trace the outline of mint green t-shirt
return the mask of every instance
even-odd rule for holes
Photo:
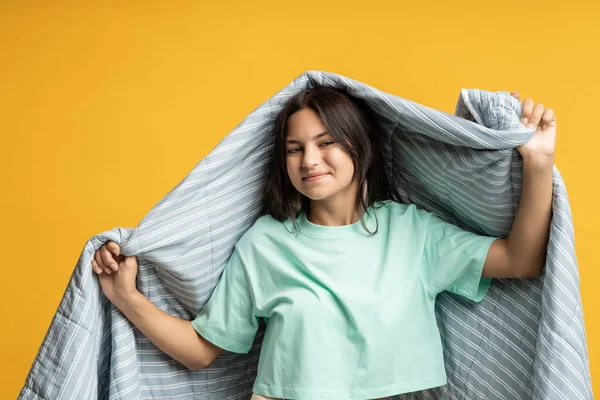
[[[378,220],[378,232],[372,235],[365,231],[360,221],[346,226],[324,226],[311,223],[302,211],[298,217],[300,229],[297,237],[289,219],[283,223],[267,215],[261,217],[239,239],[219,281],[207,304],[192,323],[197,332],[215,345],[232,352],[247,353],[252,346],[260,318],[264,318],[266,325],[254,388],[255,393],[282,399],[370,399],[410,392],[443,385],[447,382],[440,336],[434,311],[435,296],[445,289],[475,301],[482,300],[492,280],[481,276],[488,249],[495,238],[471,233],[441,219],[434,213],[409,205],[389,201],[376,203],[363,218],[370,231],[374,231]]]

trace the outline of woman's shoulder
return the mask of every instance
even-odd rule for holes
[[[398,227],[402,227],[402,229],[408,229],[419,230],[428,225],[428,221],[434,213],[413,203],[402,203],[390,200],[386,200],[385,202],[378,202],[374,204],[378,216],[382,222],[388,225]]]
[[[253,246],[266,240],[273,235],[281,235],[283,232],[290,233],[285,229],[284,222],[279,221],[269,214],[266,214],[259,217],[241,236],[238,241],[238,246],[244,247]]]
[[[420,207],[413,203],[402,203],[391,200],[386,200],[384,201],[379,201],[374,203],[374,208],[377,209],[381,208],[385,210],[390,213],[397,215],[404,215],[425,216],[432,213],[425,209]]]

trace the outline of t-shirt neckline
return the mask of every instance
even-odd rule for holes
[[[360,219],[354,223],[340,226],[330,226],[315,224],[308,220],[304,209],[302,209],[298,216],[298,225],[302,231],[310,235],[325,237],[338,237],[360,232],[367,233],[363,227]],[[375,208],[370,206],[369,211],[370,214],[364,213],[363,215],[363,219],[367,228],[372,232],[375,228],[375,215],[374,217]]]

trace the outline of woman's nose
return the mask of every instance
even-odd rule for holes
[[[316,149],[312,149],[308,147],[304,151],[302,167],[307,167],[319,164],[320,159],[320,152]]]

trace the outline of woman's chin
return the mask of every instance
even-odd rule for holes
[[[327,198],[331,195],[329,192],[322,189],[323,188],[319,189],[314,188],[316,189],[309,189],[305,190],[302,194],[308,198],[313,201],[317,201],[326,199]]]

